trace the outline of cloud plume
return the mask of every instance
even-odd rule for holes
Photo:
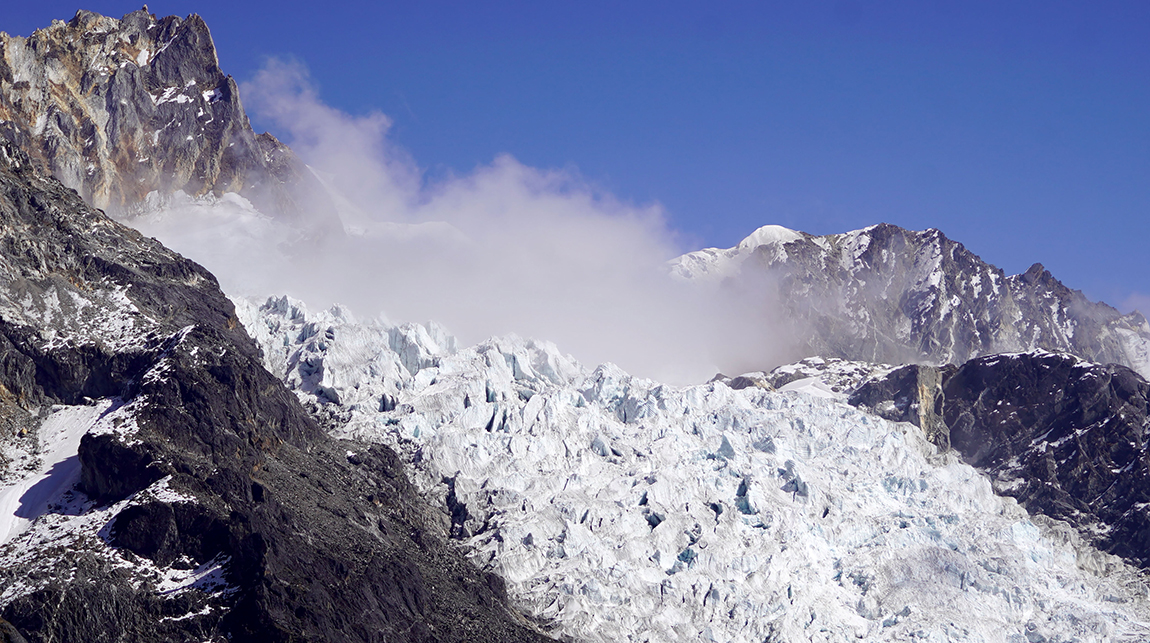
[[[362,317],[384,313],[392,322],[437,320],[467,344],[506,332],[550,340],[589,365],[610,360],[635,373],[673,382],[701,381],[720,369],[730,373],[763,368],[788,357],[783,339],[766,321],[771,313],[767,298],[701,290],[669,279],[664,263],[684,250],[658,204],[636,205],[619,201],[569,172],[529,168],[505,154],[465,175],[428,181],[410,155],[387,138],[390,120],[384,115],[351,116],[322,103],[299,64],[272,61],[241,89],[247,108],[274,127],[335,194],[346,234],[317,241],[229,196],[215,204],[179,199],[132,224],[212,269],[228,292],[244,295],[292,294],[315,308],[342,302]]]

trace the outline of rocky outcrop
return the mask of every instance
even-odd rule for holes
[[[8,622],[0,618],[0,643],[27,643],[26,639]]]
[[[0,396],[4,415],[43,427],[61,417],[92,418],[76,455],[81,485],[35,516],[20,508],[32,526],[0,547],[0,634],[32,641],[88,640],[104,632],[107,640],[422,641],[522,641],[542,638],[506,606],[502,580],[475,568],[447,541],[445,520],[422,506],[390,448],[328,438],[290,392],[261,366],[261,353],[235,318],[234,309],[206,270],[92,209],[59,181],[39,174],[28,156],[7,142],[0,143]]]
[[[850,397],[850,403],[895,420],[910,421],[937,437],[932,441],[945,448],[946,440],[966,461],[988,472],[997,493],[1017,498],[1028,510],[1070,522],[1099,548],[1150,568],[1150,481],[1150,383],[1126,366],[1089,363],[1067,354],[1036,352],[982,357],[942,370],[921,366],[906,366],[865,384]]]
[[[311,224],[324,229],[338,226],[334,210],[318,180],[289,149],[267,133],[255,135],[243,110],[236,81],[221,71],[209,29],[200,16],[157,18],[143,9],[117,19],[82,10],[68,23],[58,21],[26,38],[0,34],[0,134],[26,151],[35,161],[94,206],[115,213],[130,213],[180,190],[193,197],[238,192],[266,214],[297,219],[307,210]]]
[[[810,354],[871,362],[957,364],[980,355],[1041,349],[1068,352],[1094,362],[1124,364],[1150,377],[1150,325],[1139,312],[1124,315],[1106,304],[1089,301],[1080,291],[1068,289],[1038,263],[1023,274],[1009,277],[937,230],[911,231],[883,223],[850,233],[816,236],[769,226],[755,233],[737,247],[727,250],[706,249],[672,261],[672,273],[687,280],[716,283],[745,295],[779,303]]]
[[[928,440],[943,450],[950,449],[950,432],[943,418],[944,395],[942,389],[943,382],[955,369],[951,366],[941,368],[924,365],[905,365],[882,376],[867,380],[850,394],[848,403],[876,414],[885,419],[898,422],[909,422],[922,428]]]
[[[807,380],[818,380],[831,394],[846,396],[858,389],[863,383],[877,378],[896,368],[890,365],[815,356],[803,359],[793,363],[781,365],[769,372],[752,372],[730,377],[720,373],[713,377],[709,382],[722,382],[730,388],[737,390],[754,387],[770,390],[784,389],[790,386],[800,386]]]

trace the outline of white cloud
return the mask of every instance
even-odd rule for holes
[[[229,292],[259,295],[289,293],[318,308],[340,301],[362,316],[384,312],[392,321],[439,321],[466,343],[509,332],[550,340],[589,365],[609,360],[637,374],[678,382],[701,381],[720,369],[732,373],[764,368],[785,358],[786,341],[768,326],[769,304],[761,292],[720,295],[701,293],[667,278],[663,263],[681,252],[658,204],[634,205],[617,200],[567,172],[530,168],[505,155],[469,174],[428,184],[409,155],[386,139],[390,121],[384,114],[354,117],[321,103],[301,66],[273,61],[242,89],[246,107],[284,132],[286,141],[340,196],[340,215],[352,236],[318,241],[298,238],[280,222],[269,222],[232,203],[229,215],[188,206],[135,224],[214,271]]]

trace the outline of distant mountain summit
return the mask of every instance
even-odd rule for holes
[[[1041,349],[1068,352],[1097,363],[1120,363],[1150,376],[1150,325],[1140,312],[1125,315],[1103,303],[1090,301],[1079,291],[1067,288],[1038,263],[1021,275],[1009,276],[937,230],[911,231],[887,223],[851,232],[817,236],[773,226],[762,227],[733,249],[704,249],[672,260],[671,273],[685,280],[737,289],[752,297],[766,297],[777,301],[811,354],[884,363],[960,363],[980,355]]]
[[[69,22],[56,21],[26,38],[0,33],[0,132],[92,205],[116,213],[130,213],[148,201],[181,191],[192,196],[240,193],[266,214],[297,217],[305,210],[332,211],[318,182],[293,152],[270,134],[255,134],[242,107],[236,81],[221,70],[209,29],[200,16],[157,18],[144,8],[117,19],[82,10]]]

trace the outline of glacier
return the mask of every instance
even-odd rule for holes
[[[1143,641],[1150,638],[1150,597],[1146,577],[1119,559],[1090,547],[1065,523],[1027,514],[1014,500],[995,495],[987,478],[951,452],[939,452],[913,424],[889,422],[845,404],[841,395],[806,378],[776,392],[752,385],[736,391],[722,381],[678,388],[629,375],[609,363],[588,370],[550,343],[506,335],[463,348],[438,324],[391,324],[383,319],[360,321],[342,307],[312,314],[298,301],[279,296],[261,304],[237,298],[237,315],[264,350],[266,365],[306,401],[337,436],[387,444],[400,453],[416,486],[443,509],[442,528],[461,541],[476,564],[501,574],[516,605],[562,639],[592,641],[1010,641]]]

